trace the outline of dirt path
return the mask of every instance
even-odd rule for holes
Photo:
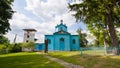
[[[67,68],[84,68],[84,67],[70,63],[64,61],[56,58],[54,58],[50,56],[48,56],[46,55],[45,57],[53,61],[57,62],[62,65],[66,67]]]

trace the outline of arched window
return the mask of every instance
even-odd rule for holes
[[[64,38],[60,38],[60,41],[63,42],[64,42]]]
[[[72,42],[73,42],[74,45],[76,42],[74,38]]]

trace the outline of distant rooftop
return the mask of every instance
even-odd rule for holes
[[[35,31],[36,32],[38,30],[32,29],[22,29],[25,31]]]

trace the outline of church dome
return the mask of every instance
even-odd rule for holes
[[[61,23],[54,28],[56,28],[56,32],[62,31],[67,32],[67,27],[64,23],[63,25],[63,20],[61,20]]]

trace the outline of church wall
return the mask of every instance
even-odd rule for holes
[[[49,51],[53,51],[54,49],[54,39],[53,35],[45,35],[45,39],[48,39],[48,49]]]
[[[58,35],[54,35],[54,42],[55,40],[54,45],[55,48],[54,49],[56,52],[56,50],[61,51],[70,51],[70,35],[66,34],[62,35],[63,34],[56,34]],[[64,43],[61,43],[60,40],[61,39],[63,38],[64,39]]]
[[[79,43],[79,39],[78,35],[71,35],[71,44],[70,42],[71,46],[71,50],[79,50],[80,48]]]
[[[35,47],[34,50],[36,51],[40,51],[44,50],[44,43],[35,43]]]

